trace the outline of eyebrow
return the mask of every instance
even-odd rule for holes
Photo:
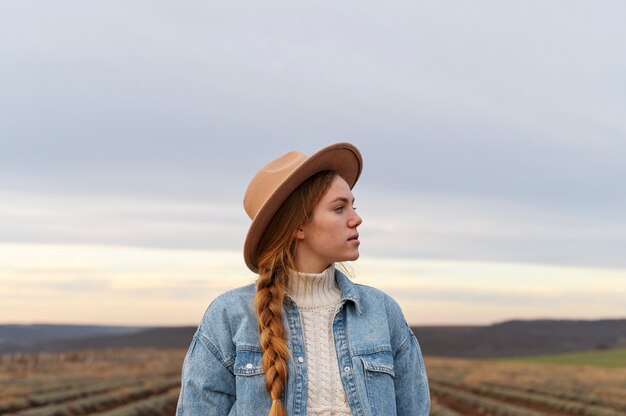
[[[332,204],[339,201],[346,203],[349,202],[349,199],[344,197],[338,197],[331,201],[330,204]],[[355,202],[355,198],[353,198],[352,201],[353,204]]]

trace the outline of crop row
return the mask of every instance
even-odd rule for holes
[[[501,388],[515,388],[533,393],[553,396],[562,399],[581,402],[587,405],[598,405],[603,407],[607,407],[626,412],[626,398],[623,391],[620,395],[605,395],[600,392],[589,392],[588,389],[576,388],[570,388],[559,385],[553,385],[545,384],[538,387],[529,387],[505,385],[501,383],[489,382],[481,382],[487,386],[491,386]]]
[[[71,390],[75,389],[79,386],[98,382],[99,378],[93,377],[74,377],[57,374],[53,376],[49,375],[33,375],[23,378],[22,377],[9,379],[5,382],[0,382],[0,403],[12,398],[24,396],[30,396],[67,390]]]
[[[118,379],[112,380],[99,381],[85,385],[74,384],[69,388],[45,392],[37,394],[30,394],[25,397],[18,397],[6,398],[0,401],[0,414],[31,408],[66,402],[72,400],[96,395],[97,394],[114,390],[124,387],[134,386],[141,387],[144,383],[139,379]]]
[[[441,401],[450,406],[463,412],[462,414],[468,414],[477,413],[484,414],[484,412],[496,416],[548,416],[549,414],[518,406],[492,399],[480,396],[476,394],[460,390],[446,386],[437,382],[432,382],[430,385],[431,392]]]
[[[74,416],[90,414],[103,411],[129,403],[163,393],[171,389],[179,386],[180,382],[179,377],[155,382],[146,383],[142,386],[128,387],[123,387],[119,389],[59,404],[52,404],[40,407],[24,410],[14,414],[22,416]]]
[[[130,403],[123,406],[117,407],[108,411],[100,413],[96,413],[97,416],[142,416],[146,415],[155,416],[169,416],[174,415],[175,411],[180,389],[179,387],[168,390],[168,391],[163,394]]]
[[[443,381],[435,382],[434,379],[431,383],[438,383],[455,389],[459,389],[482,396],[486,396],[526,406],[530,406],[544,409],[547,411],[556,411],[568,414],[584,416],[623,416],[624,412],[604,406],[583,403],[579,401],[564,399],[543,393],[537,393],[506,386],[482,385],[471,385],[453,381]]]
[[[462,414],[448,408],[441,404],[436,402],[432,402],[429,416],[463,416]]]

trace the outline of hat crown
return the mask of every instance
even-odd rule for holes
[[[290,151],[268,163],[260,169],[251,181],[244,195],[244,208],[247,214],[251,219],[255,218],[259,211],[274,192],[284,181],[290,174],[297,170],[299,166],[307,160],[307,156],[300,151]]]

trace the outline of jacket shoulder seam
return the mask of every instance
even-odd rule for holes
[[[407,328],[409,333],[401,343],[396,352],[396,356],[400,355],[409,349],[412,338],[416,338],[414,334],[407,324]]]
[[[211,352],[216,359],[224,367],[230,372],[232,373],[232,367],[234,363],[234,357],[225,357],[221,352],[218,347],[213,344],[207,337],[202,334],[197,334],[199,335],[195,335],[196,339],[206,348]]]

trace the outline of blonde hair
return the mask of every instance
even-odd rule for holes
[[[269,416],[287,416],[287,412],[281,400],[288,376],[287,363],[288,348],[285,329],[282,321],[283,305],[289,269],[295,270],[296,233],[301,226],[309,222],[314,207],[328,190],[332,181],[338,174],[333,171],[322,171],[309,178],[290,194],[278,210],[269,224],[259,244],[257,255],[257,262],[259,269],[259,277],[256,284],[257,289],[255,302],[260,334],[260,342],[263,353],[262,362],[265,372],[265,380],[266,388],[272,400]]]

